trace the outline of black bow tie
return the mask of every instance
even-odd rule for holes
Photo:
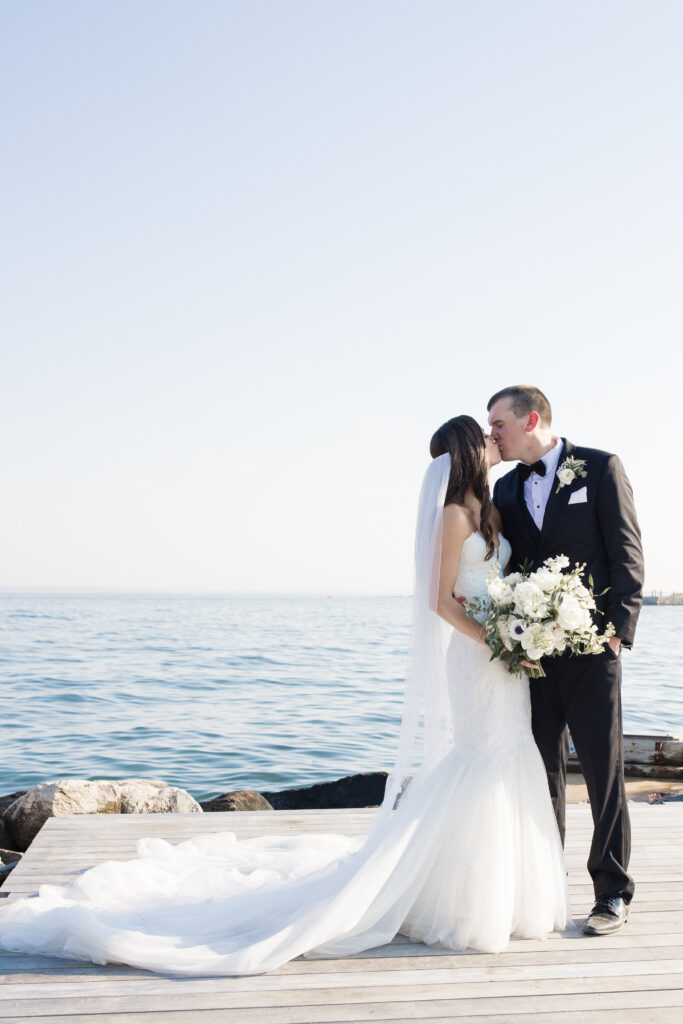
[[[517,467],[519,473],[522,481],[526,481],[531,474],[535,472],[543,478],[546,474],[546,464],[541,460],[539,460],[531,465],[519,463]]]

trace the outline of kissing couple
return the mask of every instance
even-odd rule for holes
[[[553,433],[550,402],[537,387],[514,385],[498,392],[488,402],[488,435],[471,415],[457,415],[436,430],[418,503],[412,633],[398,751],[382,803],[363,835],[269,834],[238,842],[232,833],[208,834],[173,845],[157,839],[140,839],[136,860],[99,863],[63,887],[43,886],[38,896],[17,900],[0,909],[0,949],[117,963],[180,975],[247,975],[272,970],[300,954],[310,958],[343,957],[390,942],[397,935],[455,950],[502,951],[512,936],[536,939],[566,927],[570,914],[563,854],[568,728],[585,777],[595,827],[587,865],[595,889],[595,906],[583,926],[585,934],[600,935],[622,927],[635,887],[629,872],[630,832],[623,773],[620,652],[632,645],[642,598],[643,558],[631,487],[617,455],[576,445]],[[467,614],[462,602],[484,597],[491,578],[532,568],[559,556],[582,565],[595,584],[596,617],[613,624],[614,634],[599,652],[575,658],[567,652],[543,658],[544,678],[512,673],[493,653],[481,622]],[[489,492],[488,471],[502,460],[517,463]]]

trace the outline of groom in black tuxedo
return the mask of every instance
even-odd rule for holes
[[[597,901],[583,928],[586,934],[606,934],[623,926],[635,886],[627,870],[630,853],[630,825],[624,784],[621,700],[621,649],[631,647],[642,600],[644,563],[631,487],[619,457],[599,450],[577,446],[552,434],[550,403],[540,390],[530,386],[512,386],[493,395],[488,404],[490,430],[504,461],[521,460],[517,467],[496,482],[492,500],[502,514],[503,532],[512,545],[512,569],[517,571],[525,561],[538,568],[546,558],[563,554],[573,563],[585,563],[585,582],[592,574],[596,596],[600,614],[594,618],[601,631],[611,621],[616,632],[601,655],[572,656],[564,654],[542,660],[546,678],[530,679],[533,733],[546,767],[550,792],[563,842],[565,830],[565,791],[569,728],[586,782],[595,830],[588,861]]]

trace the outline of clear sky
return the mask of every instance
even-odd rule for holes
[[[683,496],[679,465],[683,244],[683,4],[676,0],[468,0],[21,0],[0,5],[2,186],[0,426],[3,438],[0,585],[241,591],[409,593],[416,500],[433,430],[450,416],[467,411],[484,421],[487,398],[506,383],[534,383],[549,394],[559,434],[620,453],[632,481],[644,536],[648,589],[683,589],[679,517]]]

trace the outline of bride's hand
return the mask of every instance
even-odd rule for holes
[[[523,667],[531,669],[535,669],[538,667],[536,663],[533,663],[526,660],[522,660],[520,663]]]

